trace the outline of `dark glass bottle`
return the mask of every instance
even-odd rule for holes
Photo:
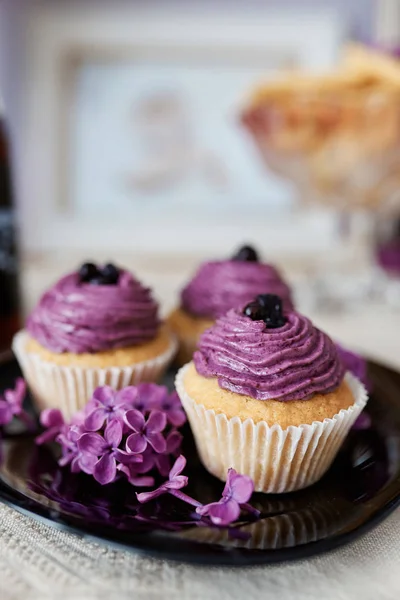
[[[9,349],[13,335],[20,328],[20,301],[18,275],[18,263],[16,239],[15,214],[13,203],[9,149],[7,134],[4,121],[0,116],[0,354]]]

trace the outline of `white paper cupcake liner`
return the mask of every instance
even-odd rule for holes
[[[26,331],[22,329],[14,338],[12,347],[39,411],[48,408],[57,408],[61,410],[65,418],[69,418],[77,411],[82,409],[91,397],[95,389],[100,386],[108,385],[115,389],[119,389],[142,382],[158,382],[161,378],[175,355],[177,348],[177,342],[175,337],[171,335],[170,345],[164,353],[152,359],[123,367],[90,368],[70,366],[63,366],[43,360],[38,354],[26,351],[26,344],[29,336]]]
[[[207,409],[189,396],[184,387],[184,375],[189,365],[185,365],[178,373],[176,379],[176,388],[188,418],[202,462],[209,472],[224,481],[229,468],[234,468],[237,472],[250,476],[254,482],[255,490],[267,493],[280,493],[293,491],[307,487],[319,480],[329,468],[353,423],[364,407],[368,398],[364,387],[352,374],[346,373],[345,378],[355,398],[354,404],[347,409],[343,409],[332,418],[298,426],[293,426],[283,429],[277,424],[270,426],[264,421],[256,423],[250,418],[243,421],[238,417],[229,418],[224,414],[216,414],[213,409]]]

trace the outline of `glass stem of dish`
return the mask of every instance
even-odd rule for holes
[[[370,233],[370,257],[374,288],[373,295],[378,297],[381,301],[394,308],[400,307],[400,213],[389,215],[378,212],[370,215],[371,222]]]
[[[337,218],[337,230],[338,236],[341,241],[347,242],[351,235],[352,229],[352,215],[348,212],[344,211],[340,211],[340,212]]]

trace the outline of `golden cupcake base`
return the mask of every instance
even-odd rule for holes
[[[200,458],[206,469],[215,476],[224,481],[229,468],[233,468],[239,473],[251,477],[254,482],[255,491],[270,493],[281,493],[295,491],[312,485],[322,477],[331,465],[353,423],[363,409],[367,401],[367,393],[362,384],[348,372],[345,377],[345,384],[350,390],[353,397],[353,403],[333,416],[310,424],[290,425],[284,428],[278,423],[270,425],[264,420],[255,421],[250,417],[243,420],[238,416],[230,417],[209,406],[209,398],[206,390],[201,400],[192,398],[186,388],[186,376],[191,367],[190,363],[181,369],[176,376],[176,387],[190,424]]]
[[[161,379],[172,360],[177,350],[177,341],[173,334],[160,333],[160,341],[166,335],[167,346],[157,356],[153,350],[151,358],[143,360],[143,345],[136,348],[137,352],[131,348],[90,355],[82,355],[82,359],[72,360],[75,355],[69,354],[67,364],[60,364],[51,359],[55,355],[50,352],[50,358],[40,350],[36,352],[30,337],[26,331],[22,330],[15,337],[13,343],[13,349],[34,399],[37,409],[55,408],[60,409],[66,419],[71,418],[74,413],[82,409],[90,399],[95,389],[100,386],[108,385],[116,390],[143,382],[157,382]],[[159,344],[156,337],[154,347]],[[164,347],[164,341],[160,347]]]

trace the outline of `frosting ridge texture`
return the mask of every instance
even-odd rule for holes
[[[202,264],[191,281],[181,292],[181,299],[182,307],[188,312],[196,315],[216,318],[225,314],[229,309],[241,307],[248,302],[258,294],[267,293],[276,294],[282,298],[284,309],[289,310],[293,308],[290,289],[273,266],[263,263],[228,260],[209,262]]]
[[[78,273],[74,272],[63,277],[50,289],[44,293],[36,307],[28,318],[27,329],[31,336],[43,346],[54,352],[90,353],[141,344],[155,337],[160,323],[158,317],[158,306],[152,297],[149,289],[145,287],[129,272],[121,269],[118,281],[115,285],[96,285],[81,282]]]
[[[216,377],[221,388],[260,400],[274,399],[284,401],[307,399],[318,393],[327,393],[335,390],[342,381],[344,374],[344,367],[338,356],[336,346],[327,335],[312,325],[310,320],[296,312],[286,312],[287,321],[283,326],[275,329],[268,329],[263,321],[254,321],[236,310],[231,310],[202,335],[198,344],[199,349],[194,355],[194,361],[197,372],[206,377]]]

